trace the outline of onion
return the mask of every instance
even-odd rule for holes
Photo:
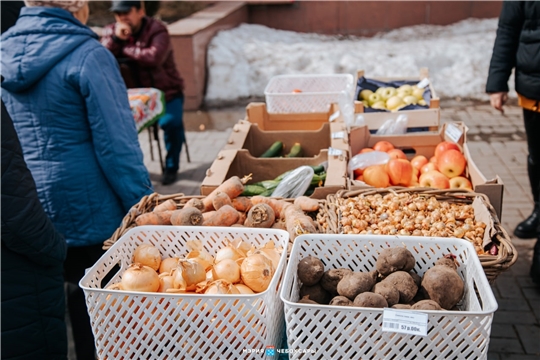
[[[226,246],[220,249],[216,254],[215,258],[215,262],[216,264],[225,259],[230,259],[235,261],[243,257],[245,257],[229,242]]]
[[[133,291],[148,292],[156,292],[159,288],[160,284],[159,277],[156,271],[150,267],[139,264],[132,264],[122,275],[121,285],[123,290]]]
[[[240,267],[237,262],[231,259],[224,259],[218,263],[213,266],[212,271],[212,275],[213,279],[217,280],[222,279],[227,281],[233,284],[240,281]]]
[[[173,277],[169,274],[171,273],[161,273],[159,276],[160,284],[160,288],[159,286],[158,292],[167,292],[167,290],[172,289],[174,288],[173,283]]]
[[[133,258],[133,263],[138,263],[151,268],[156,272],[160,267],[161,259],[161,255],[159,249],[149,244],[142,244],[136,248]]]
[[[247,253],[250,251],[251,247],[248,243],[244,242],[241,238],[236,238],[230,243],[242,256],[243,257],[247,256]]]
[[[235,284],[234,286],[236,287],[240,294],[254,294],[254,292],[247,286],[243,284]]]
[[[281,255],[277,250],[275,247],[274,243],[270,241],[270,242],[266,243],[264,247],[259,250],[262,254],[272,261],[272,264],[275,270],[276,268],[277,270],[281,256]]]
[[[109,285],[104,289],[111,290],[123,290],[121,283],[114,283]]]
[[[256,293],[264,291],[267,289],[272,279],[274,273],[274,269],[271,261],[265,256],[261,254],[254,254],[244,259],[241,266],[241,278],[244,284],[250,288]]]
[[[191,291],[195,290],[197,283],[201,282],[206,280],[206,273],[203,266],[199,262],[192,260],[185,260],[179,259],[178,266],[172,270],[171,275],[173,278],[173,282],[174,288],[182,290]]]
[[[194,250],[187,254],[186,259],[188,259],[193,260],[198,262],[204,267],[205,271],[208,271],[212,266],[214,260],[210,255],[210,259],[209,259],[199,251],[198,250]]]
[[[204,294],[240,294],[239,290],[232,284],[230,282],[223,280],[217,280],[208,284]]]
[[[162,260],[159,269],[158,273],[170,273],[172,269],[176,268],[178,265],[178,258],[174,257],[175,258],[166,258]]]
[[[203,259],[204,259],[210,263],[214,263],[214,259],[212,255],[205,250],[200,240],[190,240],[192,241],[187,241],[186,245],[190,252],[194,251],[198,251],[200,255],[197,255]]]

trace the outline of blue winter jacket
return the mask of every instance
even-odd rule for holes
[[[63,9],[40,7],[24,7],[15,26],[2,35],[1,46],[2,97],[12,118],[23,148],[24,157],[36,183],[41,203],[57,229],[65,236],[68,246],[84,246],[98,244],[110,237],[130,208],[145,195],[153,192],[148,172],[144,165],[133,117],[130,111],[126,88],[113,55],[98,42],[96,34]]]

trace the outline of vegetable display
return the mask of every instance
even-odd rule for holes
[[[301,144],[297,142],[293,144],[288,152],[284,152],[285,148],[283,141],[275,141],[265,152],[260,155],[260,158],[287,157],[285,158],[298,157],[302,157],[303,151]]]

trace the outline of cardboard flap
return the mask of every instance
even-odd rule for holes
[[[496,230],[494,226],[494,222],[491,214],[489,210],[487,205],[485,204],[484,199],[480,197],[476,197],[472,204],[474,211],[475,217],[475,221],[479,222],[483,222],[486,226],[484,233],[483,240],[483,249],[492,242],[492,238],[496,235]]]
[[[229,168],[235,159],[237,154],[237,150],[221,150],[218,154],[211,166],[206,172],[206,176],[202,183],[219,184],[223,183],[226,179],[225,175],[227,175],[223,171],[224,168]]]

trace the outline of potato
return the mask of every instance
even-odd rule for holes
[[[301,259],[298,265],[298,271],[297,269],[299,279],[304,285],[308,286],[312,286],[318,283],[322,277],[324,273],[324,265],[321,260],[316,257],[312,256],[308,256],[302,259]]]
[[[373,293],[379,294],[383,296],[387,302],[389,307],[390,306],[394,306],[393,305],[398,303],[400,298],[400,296],[399,291],[388,283],[382,282],[376,284],[375,285],[372,290]]]
[[[380,253],[377,259],[376,265],[376,269],[382,276],[386,276],[394,272],[399,271],[403,271],[408,272],[414,268],[415,264],[415,259],[413,255],[410,251],[403,247],[386,248]]]
[[[351,270],[343,268],[339,268],[337,269],[332,269],[325,271],[320,281],[321,286],[327,291],[334,296],[338,294],[337,289],[337,285],[344,275],[351,274],[352,272]]]
[[[422,279],[421,289],[426,298],[436,301],[443,309],[451,309],[462,299],[464,292],[464,282],[458,273],[449,266],[445,265],[435,265],[435,266],[427,270]]]
[[[300,297],[302,298],[309,295],[309,299],[318,303],[319,304],[328,304],[330,297],[328,293],[318,284],[311,286],[302,285],[300,289]]]
[[[413,305],[412,308],[414,310],[442,310],[438,303],[432,300],[421,300]]]
[[[370,292],[365,292],[360,294],[354,299],[353,306],[361,307],[382,308],[388,307],[388,303],[382,295]]]
[[[421,279],[422,279],[418,274],[412,271],[409,271],[409,273],[419,288],[420,288],[421,283]]]
[[[337,286],[337,290],[339,295],[344,296],[350,299],[350,300],[354,300],[358,294],[371,290],[374,285],[376,280],[373,271],[372,273],[360,272],[354,272],[344,276]]]
[[[340,296],[336,296],[330,301],[329,305],[342,306],[350,306],[352,305],[352,301],[347,298],[348,297]]]
[[[437,260],[435,264],[435,266],[438,265],[443,265],[449,267],[454,270],[457,271],[457,265],[453,254],[448,254],[443,257]]]
[[[397,271],[387,276],[381,283],[388,283],[392,286],[397,289],[400,295],[399,303],[409,303],[414,297],[418,291],[418,287],[409,273],[404,271]]]
[[[394,305],[390,307],[396,309],[403,309],[401,310],[407,309],[411,309],[411,305],[407,304],[394,304]]]
[[[315,304],[319,304],[318,303],[314,301],[309,298],[309,295],[307,295],[303,297],[297,302],[300,303]]]

